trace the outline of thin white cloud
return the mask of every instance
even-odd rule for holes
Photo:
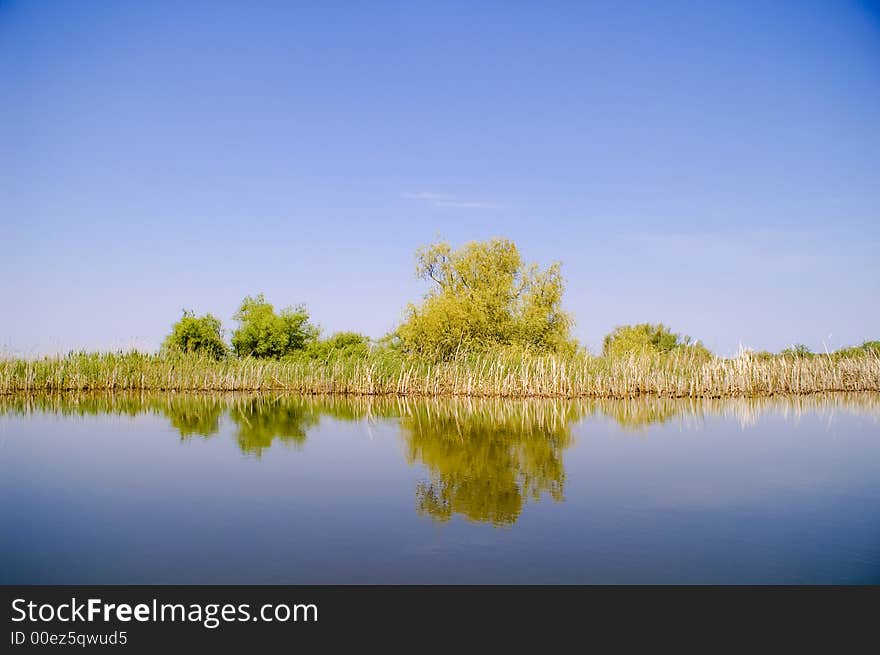
[[[439,207],[469,209],[499,209],[503,208],[503,205],[491,202],[467,201],[441,201],[434,204]]]
[[[746,267],[753,271],[778,272],[815,271],[821,266],[830,264],[834,258],[834,253],[821,245],[822,241],[815,235],[794,233],[779,229],[759,228],[734,232],[632,232],[620,234],[625,241],[637,242],[683,260],[694,260],[701,257],[706,258],[719,267],[727,267],[731,269]]]
[[[504,206],[495,202],[477,201],[460,198],[450,194],[428,192],[402,193],[401,197],[408,199],[421,201],[439,208],[464,209],[487,210],[500,209]]]
[[[431,201],[447,201],[452,199],[451,195],[439,193],[421,192],[417,192],[415,193],[405,193],[401,194],[401,197],[408,199]]]

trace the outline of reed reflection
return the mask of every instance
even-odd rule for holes
[[[194,435],[210,436],[218,433],[224,413],[228,412],[236,423],[261,435],[256,439],[265,450],[272,442],[264,435],[273,431],[284,440],[303,441],[304,434],[322,416],[348,421],[391,419],[417,415],[415,407],[430,407],[431,417],[456,416],[458,425],[472,420],[480,422],[490,415],[497,417],[502,425],[510,415],[519,413],[525,416],[565,416],[568,422],[596,414],[611,419],[624,429],[637,430],[676,420],[698,423],[708,416],[732,417],[744,427],[754,424],[763,414],[776,413],[792,420],[807,412],[830,416],[840,409],[880,420],[880,393],[867,392],[724,399],[638,397],[630,399],[515,400],[461,398],[412,398],[381,396],[313,396],[249,394],[129,393],[8,394],[0,396],[0,415],[58,414],[65,416],[86,416],[109,415],[133,417],[144,414],[165,415],[183,438]],[[258,434],[245,433],[245,444]]]
[[[352,396],[167,394],[73,394],[0,397],[0,415],[59,414],[66,416],[114,415],[127,417],[148,414],[165,417],[183,441],[229,433],[243,454],[258,458],[278,443],[300,447],[306,443],[310,432],[323,419],[375,422],[397,422],[407,464],[425,468],[425,476],[414,489],[417,512],[440,522],[456,517],[501,526],[515,524],[527,503],[546,498],[562,501],[566,479],[563,454],[573,442],[572,427],[578,422],[596,416],[614,420],[623,430],[647,433],[649,427],[673,421],[699,428],[707,416],[731,417],[745,427],[755,424],[763,413],[773,412],[794,419],[807,411],[830,417],[841,409],[880,418],[880,393],[834,394],[772,398],[712,400],[645,397],[628,400],[513,400],[458,398],[416,398]],[[589,425],[582,432],[589,439]]]

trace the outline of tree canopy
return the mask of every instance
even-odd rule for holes
[[[309,315],[304,306],[288,307],[276,313],[273,305],[267,302],[262,293],[254,297],[249,296],[245,297],[233,318],[239,322],[239,326],[232,335],[232,345],[237,355],[264,358],[279,358],[299,352],[319,336],[319,329],[310,323]]]
[[[839,349],[832,354],[837,358],[850,357],[873,356],[880,357],[880,341],[876,340],[869,340],[864,342],[859,346],[852,346]]]
[[[796,358],[797,357],[809,357],[813,354],[809,347],[804,344],[798,343],[782,350],[780,354],[783,356]]]
[[[227,346],[224,339],[220,320],[209,313],[197,318],[192,310],[184,310],[182,318],[173,324],[171,333],[165,339],[163,346],[166,350],[201,353],[216,358],[221,358],[227,354]]]
[[[543,270],[536,265],[526,266],[515,244],[509,240],[498,238],[487,241],[468,243],[456,251],[446,242],[438,242],[417,251],[417,276],[434,284],[420,306],[409,305],[403,322],[396,332],[404,352],[436,358],[448,358],[459,352],[482,351],[498,345],[517,345],[541,351],[557,352],[576,349],[576,344],[570,335],[573,320],[561,307],[564,283],[558,262]]]
[[[603,356],[618,356],[633,353],[668,353],[674,350],[687,348],[700,355],[709,356],[709,351],[688,336],[672,332],[670,328],[661,323],[656,324],[643,323],[639,324],[618,326],[603,339]]]
[[[347,359],[367,356],[370,351],[370,342],[369,338],[361,334],[349,331],[336,333],[325,339],[315,340],[308,344],[305,350],[305,354],[309,359],[327,362],[343,359]]]

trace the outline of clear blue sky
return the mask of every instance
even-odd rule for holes
[[[513,238],[529,261],[562,261],[578,337],[594,350],[614,324],[661,320],[726,355],[745,345],[776,350],[797,341],[819,349],[880,337],[880,8],[866,2],[258,2],[0,2],[0,351],[34,354],[76,348],[156,347],[183,307],[216,313],[227,326],[243,295],[262,291],[279,306],[304,302],[327,332],[350,328],[378,337],[394,325],[406,305],[426,289],[413,275],[413,250],[441,235],[455,244],[498,235]]]

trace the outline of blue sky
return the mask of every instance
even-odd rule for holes
[[[279,306],[304,302],[327,333],[347,328],[382,336],[426,288],[414,275],[414,249],[441,236],[455,243],[497,236],[512,238],[530,262],[562,261],[577,336],[595,352],[606,332],[621,322],[662,321],[727,355],[742,345],[776,350],[798,341],[819,349],[880,338],[880,10],[866,2],[406,2],[340,3],[0,2],[0,297],[0,351],[27,354],[82,348],[156,347],[184,307],[217,314],[227,327],[243,295],[262,291]]]

